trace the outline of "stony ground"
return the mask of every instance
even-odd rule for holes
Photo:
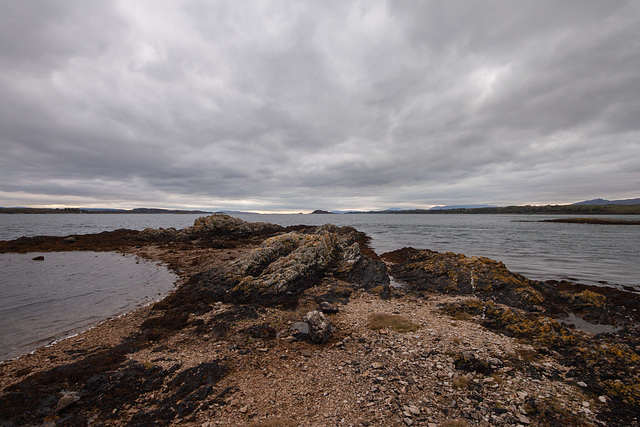
[[[172,393],[171,380],[181,372],[212,362],[223,364],[229,371],[214,385],[214,389],[189,415],[166,420],[172,424],[204,426],[221,425],[298,425],[302,426],[363,425],[445,425],[447,421],[459,420],[461,425],[518,425],[539,424],[532,414],[548,407],[579,425],[598,424],[593,416],[605,403],[585,396],[576,381],[566,377],[564,368],[552,359],[540,358],[529,345],[489,331],[469,320],[456,320],[441,313],[439,305],[457,298],[433,295],[425,299],[399,293],[389,299],[381,299],[378,295],[361,291],[351,294],[346,304],[335,303],[339,313],[328,315],[336,330],[328,343],[320,345],[309,342],[293,328],[313,306],[311,295],[324,293],[340,283],[326,282],[312,289],[297,311],[284,311],[273,308],[255,309],[255,316],[235,321],[223,335],[191,327],[143,349],[126,355],[126,359],[150,370],[160,368],[166,375],[163,386],[137,395],[109,414],[95,417],[102,423],[127,426],[140,411],[156,411]],[[103,324],[78,336],[14,361],[2,364],[2,388],[53,367],[73,362],[89,353],[116,345],[139,328],[152,312],[148,307]],[[419,326],[418,331],[402,333],[389,328],[371,330],[368,317],[374,312],[399,315]],[[220,303],[210,312],[197,317],[205,324],[218,317],[226,318],[235,307]],[[268,325],[274,329],[275,337],[263,336],[242,332],[255,325]],[[52,423],[74,409],[75,403],[48,418]],[[464,357],[477,363],[464,366]]]
[[[473,301],[473,297],[392,290],[390,297],[382,298],[379,289],[364,290],[329,275],[303,293],[295,309],[216,303],[209,309],[193,312],[176,327],[161,316],[162,306],[144,308],[105,322],[86,332],[23,357],[0,364],[0,425],[189,425],[207,427],[218,425],[260,426],[365,426],[606,425],[596,417],[608,410],[609,398],[586,392],[586,384],[572,377],[569,368],[525,342],[479,326],[480,315],[445,315],[441,307],[452,303]],[[231,262],[259,244],[262,239],[247,239],[215,248],[186,243],[134,244],[122,235],[109,247],[164,262],[180,275],[180,286],[200,271]],[[307,312],[318,309],[320,301],[330,301],[327,316],[336,329],[327,343],[315,344],[297,328]],[[392,320],[405,320],[406,326],[389,322],[376,330],[370,320],[375,314],[393,315]]]

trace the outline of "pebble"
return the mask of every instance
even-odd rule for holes
[[[413,405],[410,405],[408,408],[409,412],[413,414],[414,415],[419,415],[421,413],[420,409]]]
[[[521,414],[517,414],[517,418],[520,423],[527,425],[531,423],[531,422],[528,417],[525,416]]]
[[[66,408],[79,400],[79,398],[76,393],[71,393],[63,396],[58,402],[56,407],[55,412],[59,412],[65,409]]]
[[[413,421],[411,418],[405,417],[403,420],[404,424],[406,424],[408,426],[412,426],[414,422]]]

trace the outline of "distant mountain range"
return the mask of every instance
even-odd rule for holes
[[[429,209],[432,210],[443,210],[462,209],[467,209],[482,208],[493,207],[490,205],[484,205],[479,204],[475,205],[457,205],[435,206]]]
[[[640,204],[640,198],[631,199],[617,200],[613,201],[599,198],[595,199],[581,202],[574,203],[571,205],[631,205]]]
[[[510,206],[500,207],[488,205],[459,205],[435,206],[429,209],[404,209],[395,207],[380,211],[339,211],[315,210],[312,214],[354,214],[358,213],[379,214],[383,213],[392,214],[442,214],[446,213],[491,214],[505,213],[512,214],[640,214],[640,198],[617,200],[609,200],[599,198],[565,205]],[[79,213],[84,214],[106,213],[135,214],[211,214],[215,212],[201,210],[178,210],[151,208],[120,209],[106,208],[40,208],[18,207],[0,207],[0,214],[22,214],[26,213],[55,214]],[[247,214],[250,212],[234,211],[219,211],[214,213],[239,214]]]
[[[561,215],[574,214],[583,215],[587,214],[604,215],[640,215],[640,197],[635,199],[617,200],[612,201],[603,199],[596,199],[565,205],[524,205],[499,207],[486,205],[471,205],[437,206],[430,209],[404,209],[394,208],[378,211],[338,211],[316,210],[314,214],[340,213],[349,214],[557,214]]]

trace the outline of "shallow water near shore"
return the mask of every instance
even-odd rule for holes
[[[0,361],[21,355],[59,339],[87,329],[110,317],[125,313],[164,296],[173,288],[177,276],[165,267],[153,262],[122,254],[109,252],[49,252],[21,254],[0,254],[0,294]],[[45,259],[38,261],[32,259],[39,256]]]

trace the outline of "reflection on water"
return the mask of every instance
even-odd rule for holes
[[[587,321],[579,317],[573,313],[569,313],[568,319],[556,319],[561,323],[574,326],[577,329],[591,334],[612,333],[618,332],[622,328],[616,326],[600,324],[594,324]]]
[[[0,361],[25,353],[59,338],[88,328],[109,317],[124,313],[151,301],[156,300],[173,288],[176,276],[164,267],[152,262],[116,253],[92,252],[57,252],[51,253],[0,254]],[[45,257],[41,262],[32,259],[38,256]]]

